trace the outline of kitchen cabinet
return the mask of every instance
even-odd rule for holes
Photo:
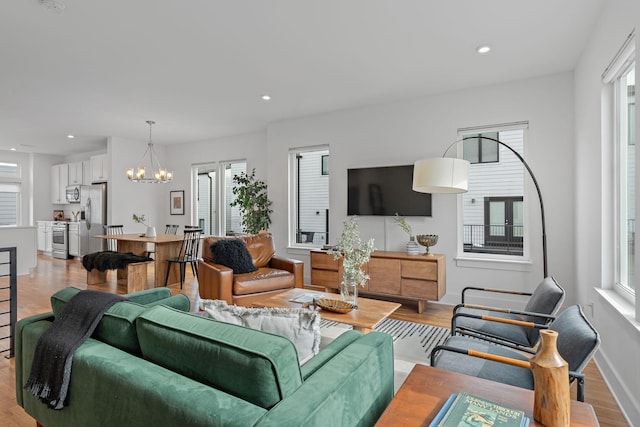
[[[51,195],[53,204],[67,204],[66,197],[66,188],[68,184],[69,175],[69,171],[68,164],[59,164],[51,167]]]
[[[45,251],[46,240],[45,234],[45,230],[46,226],[45,221],[37,221],[37,250],[43,252]]]
[[[109,167],[106,153],[102,155],[93,156],[90,158],[91,164],[91,172],[92,182],[103,182],[109,180]]]
[[[68,235],[69,239],[68,251],[70,256],[75,257],[80,256],[80,226],[79,228],[80,223],[76,222],[70,222],[69,225],[69,231]]]
[[[47,221],[45,225],[45,253],[50,254],[52,253],[52,225],[53,221]]]
[[[68,176],[69,174],[68,183],[71,185],[83,185],[83,163],[81,162],[68,163]]]
[[[369,262],[364,268],[371,278],[364,287],[359,288],[359,292],[380,297],[386,296],[403,299],[417,300],[419,314],[425,310],[427,300],[437,301],[446,293],[445,265],[446,259],[444,255],[409,255],[405,252],[374,251]],[[322,251],[311,251],[310,255],[311,267],[311,284],[331,289],[338,289],[342,276],[342,263],[340,259],[336,260],[330,255]]]
[[[82,162],[83,174],[82,184],[85,185],[90,185],[92,182],[92,175],[91,162],[90,160],[86,160]]]

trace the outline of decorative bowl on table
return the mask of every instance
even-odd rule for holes
[[[338,313],[348,313],[354,308],[353,304],[344,301],[332,299],[324,298],[319,298],[314,300],[314,304],[318,306],[324,310],[330,311]]]
[[[422,235],[417,235],[416,238],[419,244],[426,247],[426,251],[425,255],[432,255],[430,252],[429,248],[432,246],[436,245],[438,241],[438,235],[432,234],[424,234]]]

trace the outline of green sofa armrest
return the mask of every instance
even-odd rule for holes
[[[301,366],[301,371],[303,382],[313,374],[336,355],[353,342],[363,335],[362,333],[352,330],[343,333],[335,339],[324,348],[315,356],[308,361],[308,362]]]
[[[393,341],[390,335],[374,331],[355,340],[310,376],[296,392],[281,401],[259,420],[256,426],[272,426],[285,427],[289,426],[322,427],[331,425],[338,426],[373,426],[393,398],[393,379],[394,373],[393,350]]]
[[[15,338],[15,357],[16,395],[17,403],[21,406],[23,406],[22,385],[27,381],[23,377],[23,371],[24,361],[22,355],[24,354],[23,343],[23,332],[26,327],[34,323],[44,321],[53,322],[54,317],[53,312],[47,312],[23,318],[16,322],[14,334]]]

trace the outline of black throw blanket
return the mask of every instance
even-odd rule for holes
[[[24,388],[52,408],[58,410],[64,407],[67,395],[70,379],[72,359],[75,351],[93,332],[107,310],[114,304],[120,301],[127,301],[123,297],[103,292],[91,290],[83,290],[72,297],[54,320],[50,328],[42,334],[37,343],[31,369],[31,373]]]
[[[129,263],[132,263],[148,261],[152,261],[153,258],[135,255],[132,253],[125,253],[110,251],[104,251],[85,255],[82,260],[82,264],[87,271],[91,271],[95,268],[102,272],[109,270],[126,268]]]

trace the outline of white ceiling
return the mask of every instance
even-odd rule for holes
[[[341,109],[386,102],[565,71],[573,70],[604,0],[160,0],[60,0],[67,8],[59,14],[40,6],[40,0],[5,0],[0,7],[0,150],[15,147],[20,151],[62,154],[94,151],[105,144],[107,135],[142,141],[148,140],[147,120],[154,120],[153,141],[159,144],[198,141],[263,129],[269,122]],[[492,52],[481,57],[474,48],[487,43],[493,46]],[[274,98],[268,103],[260,99],[265,92]],[[69,132],[77,136],[71,143],[66,137]]]

